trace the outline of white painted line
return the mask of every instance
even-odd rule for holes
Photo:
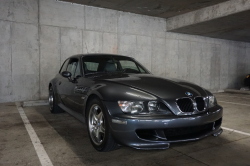
[[[231,93],[244,94],[250,94],[250,91],[237,90],[233,89],[225,89],[225,91],[224,89],[225,93]]]
[[[38,106],[49,105],[48,100],[40,100],[36,101],[27,101],[23,102],[23,107],[34,106]]]
[[[250,106],[249,104],[243,104],[230,102],[222,101],[217,101],[219,102],[232,104],[237,105]]]
[[[23,109],[20,105],[19,103],[16,103],[17,108],[22,119],[26,129],[29,135],[34,147],[38,157],[42,166],[53,166],[53,165],[45,150],[38,137],[35,131],[29,121]]]
[[[250,96],[249,98],[247,97],[233,96],[221,95],[217,95],[215,96],[222,97],[226,97],[237,98],[250,99]]]
[[[211,92],[214,94],[224,93],[224,90],[220,90],[212,92],[210,89],[210,93]]]
[[[250,136],[250,133],[248,133],[236,130],[224,127],[221,128],[225,130],[226,130],[237,133],[245,135]]]

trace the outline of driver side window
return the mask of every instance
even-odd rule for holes
[[[81,76],[80,68],[79,61],[78,59],[70,59],[70,61],[67,67],[67,70],[66,71],[70,72],[72,76],[71,78],[73,79],[74,78],[78,76]]]
[[[65,72],[68,66],[69,59],[66,59],[68,60],[64,60],[66,61],[64,62],[62,67],[61,68],[60,73],[59,71],[60,75],[64,70]]]

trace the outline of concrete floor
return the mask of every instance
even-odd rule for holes
[[[48,106],[25,107],[24,111],[38,136],[48,155],[54,166],[60,165],[107,165],[111,166],[124,165],[151,165],[183,165],[196,166],[211,165],[215,166],[224,165],[250,165],[250,131],[250,108],[250,95],[223,93],[216,94],[216,96],[219,104],[224,107],[223,127],[241,131],[246,133],[239,133],[226,130],[218,137],[209,137],[197,142],[193,142],[176,144],[171,145],[170,149],[164,150],[151,150],[149,151],[137,150],[127,147],[122,147],[118,150],[107,153],[101,153],[96,151],[91,145],[87,133],[86,126],[66,113],[54,115],[50,114]],[[0,166],[25,165],[41,165],[33,145],[18,111],[15,103],[5,103],[0,105]]]

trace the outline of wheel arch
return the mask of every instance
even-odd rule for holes
[[[85,101],[83,115],[85,118],[86,120],[86,115],[87,111],[86,111],[88,107],[88,105],[90,102],[92,100],[96,98],[98,98],[102,103],[102,99],[103,99],[101,95],[97,93],[91,93],[91,95],[90,93]]]

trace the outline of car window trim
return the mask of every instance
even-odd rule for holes
[[[150,74],[152,73],[148,70],[140,63],[132,57],[121,56],[107,55],[110,56],[113,62],[114,62],[114,57],[119,57],[117,58],[122,57],[128,59],[129,59],[136,64],[137,68],[139,67],[145,71],[145,73],[140,73],[143,74]],[[82,76],[87,76],[92,74],[96,74],[94,73],[85,73],[83,66],[83,62],[84,64],[83,59],[84,57],[93,56],[97,56],[95,55],[82,55],[80,58],[81,63],[80,61],[81,65],[82,63],[81,67],[82,71]],[[122,69],[120,65],[119,67],[120,63],[119,61],[117,66],[121,69]],[[103,73],[105,72],[98,72],[98,74]],[[140,68],[139,71],[141,72]]]
[[[63,63],[59,71],[59,75],[60,74],[64,71],[61,71],[64,65],[70,58],[67,58]],[[67,68],[69,63],[68,61],[67,65],[66,70]]]
[[[79,58],[73,57],[71,58],[67,58],[71,60],[69,62],[72,60],[77,60],[78,63],[74,71],[75,72],[70,74],[72,74],[72,78],[74,79],[77,77],[75,76],[76,70],[78,65],[81,65],[80,62],[81,64],[80,60],[81,61]],[[80,66],[80,70],[81,78],[83,75],[82,74],[81,67],[82,66]],[[68,64],[69,66],[69,63]],[[68,66],[67,65],[67,67],[68,67]]]

